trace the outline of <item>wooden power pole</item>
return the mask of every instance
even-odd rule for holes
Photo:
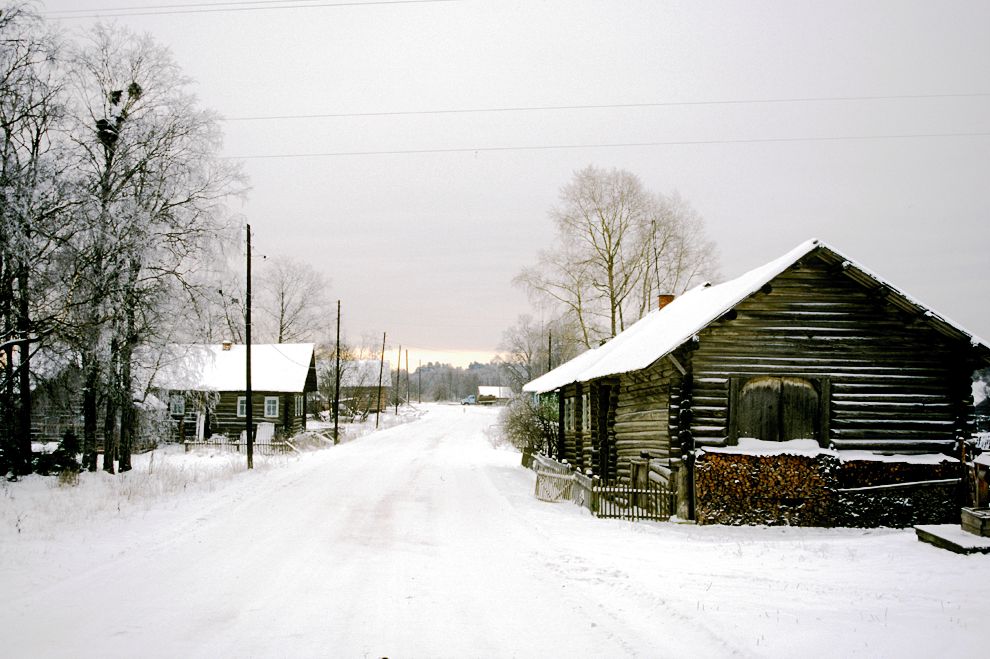
[[[246,224],[247,231],[246,280],[246,307],[245,320],[246,366],[245,396],[246,400],[246,435],[247,469],[253,469],[253,411],[252,398],[251,335],[251,299],[252,295],[251,272],[251,232],[250,225]]]
[[[376,430],[379,426],[381,404],[383,369],[385,349],[385,345],[387,333],[383,333],[383,340],[381,354],[380,368],[376,407]]]
[[[338,299],[337,306],[337,316],[335,360],[335,380],[333,410],[334,432],[334,445],[339,443],[338,427],[340,392],[340,374],[341,370],[340,357],[340,335],[341,303]]]
[[[396,370],[395,402],[395,413],[397,416],[400,401],[401,389],[401,379],[402,349],[400,344],[398,351]]]

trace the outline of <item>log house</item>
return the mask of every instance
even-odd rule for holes
[[[959,446],[973,434],[972,371],[990,365],[990,349],[981,340],[924,306],[819,240],[810,240],[771,263],[720,285],[703,284],[650,314],[607,343],[525,385],[524,392],[558,392],[561,408],[561,455],[578,469],[606,480],[629,480],[632,460],[647,458],[652,477],[677,488],[678,516],[709,522],[870,526],[940,521],[958,516]],[[806,483],[818,479],[820,488],[809,488]]]
[[[218,433],[236,439],[245,428],[246,418],[245,378],[246,374],[246,346],[227,343],[219,345],[170,345],[163,364],[154,377],[153,384],[168,403],[174,438],[179,441],[190,439],[204,439]],[[314,344],[252,344],[252,401],[255,432],[259,423],[273,423],[276,436],[290,437],[306,430],[307,394],[317,390]]]

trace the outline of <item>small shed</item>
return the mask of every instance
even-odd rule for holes
[[[245,427],[247,406],[246,389],[246,345],[225,343],[172,345],[167,348],[152,381],[153,387],[163,392],[162,396],[167,402],[176,440],[203,439],[215,434],[237,437]],[[290,436],[306,430],[306,401],[308,393],[316,390],[317,385],[313,343],[294,344],[251,344],[252,373],[252,418],[256,429],[259,422],[273,423],[277,435]]]
[[[676,491],[677,515],[704,523],[779,523],[830,526],[895,526],[958,519],[962,476],[958,448],[972,433],[971,373],[990,363],[990,347],[820,240],[809,240],[778,259],[718,286],[704,283],[648,315],[621,334],[525,385],[524,392],[559,393],[560,415],[558,454],[580,470],[607,480],[628,481],[634,469]]]

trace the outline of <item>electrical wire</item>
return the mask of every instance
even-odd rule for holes
[[[736,99],[689,101],[670,101],[635,103],[592,104],[474,108],[363,112],[268,115],[237,117],[225,117],[220,120],[228,122],[249,121],[376,117],[495,113],[515,113],[541,111],[550,111],[646,108],[770,104],[907,100],[969,98],[983,98],[990,97],[990,93],[977,92],[975,93],[883,95],[865,96],[805,97],[754,99]]]
[[[50,10],[43,14],[55,20],[158,15],[192,14],[316,8],[419,4],[431,4],[461,2],[463,0],[376,0],[344,2],[330,2],[314,0],[249,0],[244,2],[193,3],[170,5],[156,5],[145,7],[119,7],[96,9],[78,9]]]
[[[940,133],[834,136],[814,137],[750,138],[718,140],[682,140],[639,142],[599,143],[478,147],[439,148],[421,149],[319,152],[309,153],[267,154],[224,156],[224,158],[237,160],[311,158],[361,156],[408,155],[526,151],[569,150],[603,148],[624,148],[670,146],[683,146],[823,142],[917,139],[990,137],[990,132],[971,132],[969,133]]]

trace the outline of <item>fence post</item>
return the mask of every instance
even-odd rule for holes
[[[589,508],[594,515],[598,516],[600,509],[600,495],[601,479],[597,474],[592,477],[592,485],[589,503]]]
[[[632,458],[630,462],[630,481],[629,486],[634,492],[629,499],[629,506],[643,507],[644,500],[648,501],[648,497],[641,493],[647,489],[649,481],[648,474],[648,461],[643,458]]]

